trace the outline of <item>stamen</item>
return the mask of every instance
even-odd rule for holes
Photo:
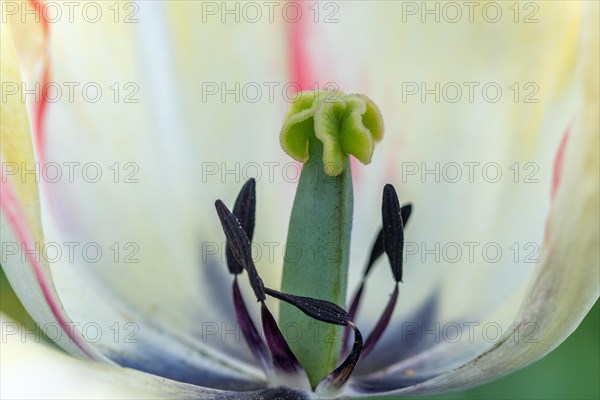
[[[256,197],[255,186],[255,181],[252,177],[244,185],[239,193],[233,208],[233,213],[239,221],[249,240],[252,241],[254,231],[255,219]],[[240,274],[243,270],[242,265],[238,262],[233,253],[229,241],[226,246],[226,257],[227,263],[230,273],[235,274]]]
[[[404,236],[403,224],[398,197],[393,186],[387,183],[384,188],[382,206],[382,216],[383,228],[384,248],[390,262],[393,274],[396,282],[402,282],[402,276]]]
[[[352,299],[348,312],[351,320],[355,320],[366,282],[366,279],[372,267],[385,251],[383,237],[383,229],[380,230],[372,246],[369,259],[359,286]],[[409,203],[401,207],[401,215],[405,227],[409,219],[412,212],[412,204]],[[342,354],[346,354],[348,347],[348,343],[350,331],[350,327],[347,327],[344,332],[343,345],[343,349]]]
[[[403,227],[405,227],[407,224],[412,212],[412,205],[413,204],[409,203],[401,207],[401,215],[403,223]]]
[[[362,354],[362,357],[366,357],[371,351],[377,343],[381,337],[388,325],[396,305],[398,297],[399,291],[399,286],[397,282],[394,290],[381,316],[372,332],[370,334],[365,343]]]
[[[358,289],[355,293],[348,312],[351,319],[355,319],[362,297],[363,292],[366,280],[363,278]],[[350,332],[350,328],[346,328],[344,334],[344,341],[343,339],[344,347],[344,354],[347,347],[347,341]]]
[[[343,363],[320,382],[315,391],[320,395],[324,397],[335,397],[339,392],[350,377],[354,370],[361,356],[361,352],[363,348],[363,341],[361,333],[355,324],[349,320],[348,325],[354,332],[354,344],[351,351]]]
[[[236,237],[237,229],[231,229],[234,224],[225,206],[221,203],[216,205],[218,214],[227,237],[227,247],[226,251],[227,265],[230,273],[234,275],[234,279],[232,287],[232,292],[234,307],[238,323],[245,339],[252,353],[260,362],[265,372],[268,375],[272,374],[273,366],[271,362],[267,347],[251,318],[239,288],[237,277],[243,270],[243,266],[234,255],[233,247],[237,247],[238,253],[242,252],[238,245],[231,246],[229,238],[235,236],[240,242],[245,242],[244,238],[238,233]],[[237,198],[234,208],[234,216],[238,218],[238,224],[241,219],[242,229],[249,237],[252,237],[254,228],[255,198],[255,183],[252,178],[244,185]],[[249,244],[250,239],[246,238]]]
[[[367,265],[363,274],[363,283],[368,275],[372,267],[379,258],[385,251],[383,232],[383,227],[379,232],[372,246],[369,261]],[[400,211],[403,224],[403,227],[406,226],[412,212],[412,204],[408,203],[401,207]]]
[[[355,341],[352,350],[339,367],[338,367],[319,383],[316,390],[318,393],[331,395],[335,392],[338,392],[350,377],[357,363],[360,358],[363,345],[362,335],[354,323],[350,321],[348,313],[340,307],[333,303],[328,301],[283,293],[269,288],[265,288],[266,293],[270,296],[277,298],[290,304],[296,307],[310,317],[320,321],[337,325],[347,326],[354,330]]]
[[[239,288],[236,275],[234,279],[232,290],[235,310],[238,323],[245,339],[251,351],[254,355],[261,363],[265,372],[272,370],[272,366],[268,351],[264,341],[257,329],[250,316]]]
[[[380,229],[376,238],[372,246],[370,256],[367,265],[363,274],[363,278],[367,277],[371,269],[374,264],[385,251],[383,237],[383,229]]]
[[[392,271],[396,284],[393,292],[387,305],[373,330],[367,339],[363,353],[363,357],[369,354],[383,334],[388,325],[394,310],[398,297],[399,290],[398,283],[402,281],[402,270],[404,239],[403,222],[398,198],[393,185],[387,184],[384,188],[382,203],[382,215],[384,248],[389,260]]]
[[[220,199],[214,203],[227,241],[227,258],[229,270],[235,276],[232,289],[236,315],[244,336],[252,352],[260,361],[266,372],[274,371],[286,382],[295,384],[309,383],[306,373],[284,338],[272,314],[265,304],[266,294],[297,307],[309,317],[324,322],[348,327],[343,341],[347,340],[349,329],[354,330],[354,345],[345,360],[316,387],[318,393],[328,395],[337,394],[350,377],[361,357],[369,354],[383,334],[389,323],[399,295],[399,283],[402,279],[402,260],[404,240],[403,221],[407,221],[413,208],[410,204],[401,208],[394,188],[389,184],[385,186],[383,194],[382,211],[383,226],[375,241],[359,288],[352,302],[350,313],[332,302],[308,297],[293,295],[266,288],[256,269],[253,261],[250,240],[254,232],[255,194],[255,182],[252,178],[245,184],[236,200],[233,214]],[[384,252],[387,254],[396,284],[389,301],[376,325],[365,343],[360,332],[352,320],[357,311],[367,277],[373,265]],[[249,315],[238,285],[237,276],[245,269],[248,273],[249,281],[257,299],[261,304],[261,316],[266,345]],[[272,357],[269,361],[267,347]]]
[[[250,242],[238,219],[229,210],[221,200],[216,200],[215,206],[228,242],[231,246],[232,253],[248,274],[251,286],[258,300],[261,304],[261,315],[263,330],[267,345],[271,353],[273,365],[281,383],[299,386],[309,387],[307,376],[303,368],[285,340],[273,316],[265,304],[266,297],[264,284],[257,271],[252,259]]]
[[[290,374],[301,372],[304,373],[303,368],[290,348],[277,325],[276,321],[264,302],[261,302],[261,314],[263,326],[263,329],[268,346],[272,354],[273,363],[280,370]]]
[[[328,301],[283,293],[267,287],[265,290],[266,294],[288,303],[296,307],[310,317],[323,322],[344,326],[350,324],[349,315],[345,310],[333,303]]]
[[[264,301],[266,298],[263,281],[258,274],[252,258],[251,250],[251,246],[248,238],[238,219],[233,215],[221,200],[217,200],[215,203],[216,210],[221,222],[222,227],[227,239],[227,243],[231,246],[232,251],[236,258],[242,266],[248,273],[251,286],[256,296],[258,301]]]

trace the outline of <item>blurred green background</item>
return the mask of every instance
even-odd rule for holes
[[[600,399],[600,303],[597,302],[580,326],[559,348],[540,361],[503,379],[469,390],[446,395],[428,397],[432,399]],[[12,319],[29,325],[33,323],[12,290],[3,272],[0,267],[0,310]]]

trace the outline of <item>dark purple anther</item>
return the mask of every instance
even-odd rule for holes
[[[263,282],[257,272],[252,258],[250,242],[245,232],[237,218],[231,213],[221,200],[216,200],[215,206],[228,242],[231,246],[234,255],[248,273],[251,286],[255,293],[257,300],[262,301],[266,299]]]
[[[383,229],[384,247],[388,257],[396,283],[402,281],[402,274],[403,254],[404,238],[403,223],[398,198],[395,190],[392,185],[388,184],[384,187],[382,206],[382,215]]]
[[[270,296],[286,302],[296,307],[311,318],[324,322],[344,326],[349,323],[349,315],[345,310],[333,303],[328,301],[306,297],[287,294],[269,288],[265,288],[265,292]]]
[[[249,241],[252,242],[255,221],[256,198],[255,181],[254,179],[249,179],[242,188],[234,204],[233,213],[239,221],[247,236]],[[243,271],[243,267],[238,261],[234,255],[229,241],[226,246],[226,257],[227,263],[230,273],[235,274],[239,274]]]

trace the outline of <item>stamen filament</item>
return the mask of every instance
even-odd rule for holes
[[[240,291],[236,275],[234,279],[232,289],[234,304],[237,320],[243,335],[252,353],[260,362],[264,370],[268,374],[273,369],[266,345],[250,316],[247,308]]]
[[[351,351],[342,364],[338,367],[320,382],[315,391],[324,396],[335,396],[341,390],[352,374],[360,358],[363,347],[363,338],[357,326],[350,320],[347,325],[354,331],[354,344]]]
[[[397,282],[394,289],[394,290],[383,312],[374,328],[367,339],[364,346],[362,354],[362,358],[366,357],[373,349],[383,334],[389,323],[397,302],[399,291],[399,286]]]
[[[272,359],[274,364],[278,369],[287,373],[296,373],[303,370],[303,369],[296,357],[285,340],[273,316],[264,302],[261,302],[261,314],[263,329],[267,343],[272,355]]]

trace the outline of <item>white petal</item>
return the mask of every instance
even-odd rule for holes
[[[43,235],[35,184],[21,185],[19,174],[11,180],[23,195],[14,203],[18,206],[27,199],[26,208],[37,218],[24,226],[36,232],[35,242],[41,247],[57,247],[62,254],[50,261],[50,269],[40,256],[49,291],[55,286],[66,309],[62,309],[56,292],[50,293],[65,319],[72,318],[77,328],[74,334],[81,338],[87,326],[100,335],[84,338],[83,343],[96,358],[105,359],[103,353],[122,363],[177,376],[186,369],[189,376],[185,380],[209,384],[216,375],[224,386],[262,378],[255,368],[230,360],[231,353],[241,358],[247,349],[233,321],[234,312],[223,285],[229,286],[226,270],[216,263],[202,262],[203,240],[221,245],[217,218],[212,225],[213,205],[205,191],[219,196],[216,191],[198,181],[200,161],[189,171],[177,160],[187,148],[191,158],[195,153],[170,137],[188,140],[190,135],[168,124],[177,122],[173,107],[164,113],[152,111],[176,99],[160,97],[165,87],[151,85],[166,66],[159,64],[149,77],[140,76],[140,70],[152,55],[144,54],[141,61],[134,57],[139,47],[151,47],[153,36],[137,25],[117,25],[107,19],[96,25],[81,21],[50,24],[53,83],[73,82],[100,87],[104,94],[98,104],[81,99],[88,94],[79,91],[72,102],[65,91],[58,101],[48,104],[48,119],[44,129],[45,149],[37,142],[37,160],[56,162],[64,176],[56,183],[44,178],[43,169],[38,177],[42,191]],[[31,263],[22,262],[23,256],[18,251],[7,264],[7,274],[29,310],[42,326],[57,322],[48,313],[46,301],[36,289]],[[35,36],[41,32],[39,26],[20,26],[18,17],[10,25],[16,37],[27,87],[32,87],[39,78],[40,48]],[[146,96],[137,103],[115,104],[111,85],[117,82],[121,91],[129,81],[146,89]],[[3,241],[20,244],[21,238],[12,236],[18,227],[6,214],[9,210],[3,206]],[[32,146],[26,122],[21,131],[4,136],[20,145]],[[3,161],[23,161],[32,169],[35,162],[30,151],[22,160],[3,145]],[[106,179],[95,183],[85,169],[85,165],[96,166]],[[109,59],[115,53],[123,58],[112,67],[98,66],[98,59]],[[140,10],[148,25],[156,26],[155,13],[161,11]],[[74,354],[83,355],[66,337],[60,344]],[[199,129],[203,136],[219,131],[210,122]],[[31,95],[32,120],[39,104]],[[80,57],[92,47],[97,58]],[[71,181],[67,163],[76,163]],[[92,249],[92,259],[82,249],[87,247]],[[11,96],[19,107],[21,96]],[[186,77],[179,77],[179,84],[186,84]],[[154,99],[160,99],[159,105],[146,100]],[[139,183],[128,183],[128,179],[139,179]],[[139,174],[130,176],[139,166]],[[235,190],[239,181],[229,186]],[[205,112],[205,118],[216,112]],[[99,247],[101,256],[94,253]],[[85,33],[75,32],[80,27]]]
[[[336,13],[337,23],[310,24],[304,31],[302,56],[311,74],[308,81],[335,82],[345,92],[366,92],[381,107],[387,131],[381,145],[375,151],[373,164],[357,171],[354,230],[353,235],[353,276],[358,278],[379,222],[380,193],[384,182],[394,183],[403,202],[412,202],[415,207],[405,236],[413,255],[408,253],[397,318],[407,317],[435,291],[440,295],[440,318],[448,321],[486,318],[501,302],[519,302],[534,271],[544,233],[545,218],[549,210],[554,157],[564,133],[580,109],[582,84],[576,73],[578,36],[581,12],[579,3],[557,2],[539,4],[538,23],[515,23],[508,3],[501,4],[503,16],[498,23],[486,22],[481,4],[471,23],[466,9],[459,23],[436,22],[431,14],[423,24],[423,5],[417,3],[418,13],[412,17],[406,11],[407,3],[386,3],[380,7],[371,7],[365,2],[342,3]],[[390,276],[383,259],[369,286],[393,289]],[[382,308],[386,296],[370,296],[367,288],[365,309]],[[463,94],[455,104],[442,87],[457,83]],[[502,96],[494,104],[491,92],[481,92],[485,84],[502,87]],[[511,323],[516,310],[508,308],[497,322],[505,328]],[[532,98],[536,103],[526,103],[522,88],[531,81],[530,91],[538,90]],[[436,82],[440,82],[439,103],[434,94],[424,95],[422,89],[435,89]],[[409,96],[407,88],[417,83],[418,95]],[[471,102],[468,86],[472,81],[477,89]],[[515,103],[515,89],[509,89],[517,81],[521,92]],[[377,317],[371,312],[362,322],[365,326]],[[458,182],[453,183],[456,165],[462,175]],[[423,171],[438,168],[438,176]],[[408,174],[411,167],[419,169],[415,175]],[[493,172],[502,172],[497,183]],[[474,163],[471,177],[468,163]],[[496,258],[495,249],[503,253]]]
[[[293,395],[303,398],[304,394],[289,392],[282,388],[275,388],[260,392],[237,393],[214,390],[181,383],[133,370],[112,365],[81,360],[75,358],[50,345],[40,337],[41,331],[26,331],[23,326],[0,314],[0,321],[2,329],[2,344],[0,378],[2,382],[0,392],[1,398],[22,399],[152,399],[166,398],[183,399],[196,399],[243,398],[276,398],[283,395]]]
[[[598,227],[600,191],[598,176],[600,164],[597,150],[600,144],[599,114],[600,96],[598,90],[598,51],[600,44],[598,33],[598,5],[589,3],[583,10],[586,16],[581,27],[581,37],[579,43],[581,54],[577,76],[585,85],[578,103],[583,105],[569,134],[559,149],[555,165],[556,173],[553,183],[553,198],[545,229],[545,237],[540,260],[512,325],[499,340],[463,365],[455,365],[456,369],[406,389],[379,394],[393,395],[414,393],[429,394],[458,390],[496,379],[540,359],[554,349],[573,332],[598,298],[599,292],[600,273],[598,269],[600,232]],[[393,381],[395,376],[401,381],[402,365],[398,364],[383,374]],[[429,364],[436,363],[436,357],[432,355]]]
[[[3,268],[16,291],[22,294],[21,298],[28,311],[37,322],[43,325],[53,324],[59,331],[66,333],[56,340],[61,346],[77,356],[106,360],[100,353],[87,344],[79,332],[72,329],[71,321],[57,295],[48,265],[43,258],[36,256],[36,250],[44,243],[40,219],[38,193],[35,175],[30,174],[29,178],[21,176],[18,171],[24,164],[33,167],[34,159],[27,114],[18,96],[7,95],[0,112],[2,121],[0,135],[2,146],[2,179],[1,214],[0,218]],[[1,24],[1,32],[3,45],[0,75],[3,87],[8,93],[10,87],[16,87],[21,82],[11,34],[6,24]]]
[[[459,23],[435,22],[432,15],[422,24],[422,5],[418,3],[419,14],[407,16],[406,3],[386,3],[380,7],[370,7],[365,1],[339,5],[338,23],[310,25],[305,36],[307,65],[313,73],[311,81],[335,82],[346,92],[366,92],[382,109],[386,127],[385,137],[375,151],[373,164],[357,170],[355,226],[353,240],[354,277],[360,273],[379,220],[379,207],[382,184],[389,182],[396,185],[401,201],[414,203],[414,211],[407,229],[407,260],[398,316],[407,316],[435,290],[441,294],[440,311],[445,319],[479,318],[494,309],[498,303],[513,295],[522,296],[535,267],[526,257],[538,258],[548,209],[554,154],[565,131],[579,110],[581,85],[574,75],[580,12],[576,4],[561,2],[539,4],[538,24],[515,23],[508,4],[503,5],[503,18],[497,23],[485,22],[481,4],[471,23],[465,9]],[[384,261],[377,269],[372,286],[377,287],[391,281]],[[443,92],[443,85],[456,83],[463,89],[460,101],[450,103],[451,95]],[[502,97],[493,104],[482,90],[485,84],[502,87]],[[530,82],[537,86],[536,103],[524,103],[523,86]],[[431,93],[422,101],[423,89],[431,89],[440,82],[439,104]],[[521,87],[519,102],[515,103],[511,86],[516,81]],[[468,82],[479,84],[471,102],[469,98]],[[371,306],[380,308],[386,297],[369,296],[375,302]],[[420,92],[412,96],[406,94],[414,82]],[[457,165],[462,175],[456,184],[452,182]],[[531,171],[538,183],[526,183],[525,179]],[[494,172],[499,168],[503,175],[494,183]],[[474,163],[472,182],[469,176],[469,163]],[[502,324],[509,323],[514,313],[509,312]],[[424,169],[435,170],[440,173],[424,175]],[[514,168],[517,162],[519,176],[516,184]],[[408,174],[413,166],[419,170],[415,175]],[[495,261],[497,247],[503,254]],[[454,256],[457,247],[462,254]]]

